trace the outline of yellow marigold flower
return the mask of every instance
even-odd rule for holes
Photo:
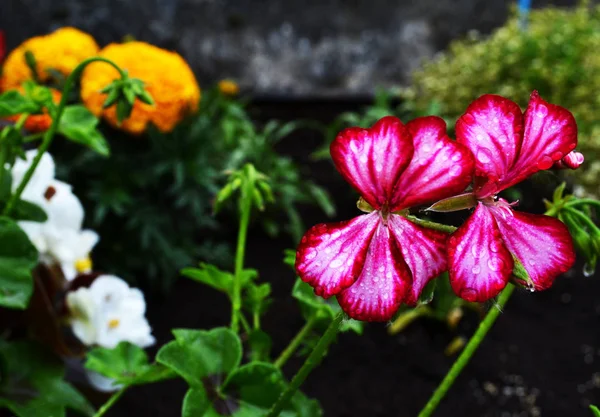
[[[235,81],[227,79],[225,79],[218,82],[218,87],[221,93],[228,96],[236,96],[239,92],[239,86]]]
[[[3,65],[2,76],[0,80],[0,90],[18,88],[24,81],[32,79],[32,73],[25,60],[25,53],[30,50],[36,61],[36,71],[40,82],[45,82],[51,77],[47,70],[52,69],[66,76],[83,60],[97,54],[99,48],[96,42],[90,35],[72,27],[65,27],[47,35],[34,37],[27,40],[9,54]]]
[[[130,77],[140,79],[145,83],[145,87],[155,101],[154,105],[148,105],[136,99],[131,116],[118,125],[115,105],[103,110],[106,95],[99,91],[120,76],[115,69],[104,63],[93,63],[86,68],[81,80],[81,98],[88,109],[97,116],[102,116],[112,125],[133,134],[139,134],[145,131],[148,123],[152,123],[162,132],[170,131],[189,113],[197,110],[200,98],[200,89],[192,71],[186,62],[179,54],[162,49],[143,42],[134,41],[121,44],[111,44],[100,51],[100,55],[115,62],[118,66],[127,71]]]

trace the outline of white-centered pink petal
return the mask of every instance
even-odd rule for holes
[[[376,209],[380,209],[385,203],[389,202],[393,189],[402,173],[411,160],[414,150],[412,140],[407,130],[400,120],[391,116],[380,119],[371,129],[351,128],[343,130],[336,138],[331,145],[331,156],[336,167],[340,173],[361,195],[368,203]]]
[[[351,317],[358,320],[371,321],[386,321],[391,319],[410,290],[411,282],[411,273],[403,258],[395,239],[388,228],[381,221],[371,241],[361,275],[354,284],[337,295],[338,302],[343,310]]]
[[[414,146],[414,152],[412,160],[400,177],[396,185],[390,206],[392,211],[416,206],[448,197],[460,193],[471,183],[474,166],[473,156],[468,148],[450,139],[447,135],[445,122],[440,117],[431,116],[418,118],[409,122],[406,126],[412,137]]]
[[[446,244],[448,235],[442,232],[424,228],[416,225],[400,215],[390,215],[388,219],[388,226],[399,245],[404,260],[407,264],[412,274],[413,279],[411,288],[406,298],[405,302],[410,305],[415,305],[423,289],[428,282],[447,269]]]
[[[296,269],[301,279],[309,284],[314,288],[317,295],[327,298],[352,285],[361,274],[371,239],[380,221],[380,213],[376,211],[369,214],[359,216],[351,220],[338,223],[320,224],[311,228],[303,237],[297,251],[296,264]]]
[[[458,296],[468,301],[475,302],[483,302],[497,295],[506,285],[512,273],[514,262],[511,254],[504,244],[494,217],[490,209],[480,202],[474,212],[465,223],[454,232],[448,240],[447,248],[448,256],[448,267],[451,286]]]
[[[557,276],[571,268],[575,261],[575,253],[571,236],[567,228],[561,221],[548,216],[512,211],[511,215],[494,212],[496,220],[506,246],[520,261],[532,280],[535,289],[540,290],[549,288]]]

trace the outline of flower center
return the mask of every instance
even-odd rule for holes
[[[79,259],[75,262],[75,268],[78,273],[84,273],[92,270],[92,262],[89,256],[88,257]]]
[[[514,206],[518,205],[518,200],[514,202],[510,203],[506,200],[495,195],[493,196],[487,197],[480,200],[484,205],[488,207],[498,215],[499,215],[503,218],[513,215],[512,211]]]
[[[110,319],[108,323],[108,327],[110,330],[114,330],[115,329],[119,326],[120,322],[119,319]]]

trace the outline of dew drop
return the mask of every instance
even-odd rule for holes
[[[503,265],[503,261],[500,259],[498,258],[488,259],[488,265],[489,269],[493,271],[497,271],[500,270]]]
[[[537,167],[541,170],[549,169],[552,165],[554,161],[553,160],[550,156],[544,155],[537,163]]]
[[[454,154],[451,158],[452,161],[455,162],[459,161],[460,160],[462,155],[460,155],[462,154],[458,152]]]
[[[381,163],[377,163],[375,168],[377,172],[381,172],[383,169],[383,165]]]
[[[450,176],[455,177],[460,175],[462,171],[462,169],[460,166],[456,165],[455,165],[450,168],[449,172],[448,172]]]
[[[366,155],[361,155],[359,159],[361,163],[366,164],[368,161],[368,159]]]
[[[529,259],[528,261],[529,265],[533,266],[537,264],[536,263],[534,259]]]
[[[583,269],[583,273],[585,277],[589,277],[595,274],[595,266],[588,263],[585,263]]]
[[[563,156],[562,152],[558,151],[557,151],[552,154],[552,158],[555,162],[556,161],[560,160]]]
[[[330,254],[332,250],[330,249],[332,248],[328,247],[323,251],[327,254]]]
[[[475,265],[472,269],[472,273],[475,274],[479,274],[481,270],[481,267],[479,265]]]
[[[461,121],[467,124],[473,124],[475,123],[475,119],[473,115],[469,113],[467,113],[461,117]]]
[[[475,290],[471,288],[465,288],[460,291],[460,298],[471,302],[476,300],[476,298],[477,294]]]
[[[381,274],[382,273],[385,271],[385,265],[384,267],[383,265],[379,267],[378,270]]]
[[[307,253],[306,258],[306,259],[310,260],[314,259],[317,255],[318,252],[314,249]]]
[[[393,275],[394,274],[390,271],[389,270],[386,274],[386,278],[388,279],[392,279]]]
[[[339,259],[335,259],[330,263],[329,267],[332,268],[338,268],[343,265],[343,261]]]
[[[481,148],[477,153],[477,159],[482,163],[486,164],[490,162],[492,158],[491,159],[491,154],[489,150],[485,148]]]
[[[353,139],[350,143],[350,148],[352,152],[358,152],[359,148],[359,147],[356,141],[354,140]]]
[[[341,236],[342,232],[338,230],[339,231],[335,231],[331,236],[333,239],[337,239]]]
[[[498,140],[501,144],[505,144],[507,141],[508,140],[506,135],[505,134],[501,134],[498,136]]]
[[[491,252],[498,253],[500,249],[501,246],[499,242],[495,241],[492,241],[489,246]]]
[[[478,246],[473,246],[471,247],[471,251],[472,255],[476,258],[479,258],[481,254],[480,253],[478,248],[476,247]]]
[[[321,235],[322,242],[323,241],[328,241],[330,239],[330,235],[327,233],[325,233]]]
[[[537,113],[536,113],[538,117],[545,117],[548,113],[548,109],[545,105],[541,104],[539,104],[537,108]]]

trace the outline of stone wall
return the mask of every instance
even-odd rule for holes
[[[0,0],[0,28],[5,30],[9,47],[13,47],[27,37],[48,32],[61,26],[72,25],[92,33],[101,45],[120,40],[126,35],[179,51],[190,61],[202,86],[228,76],[238,80],[244,89],[258,95],[315,96],[370,95],[376,86],[402,85],[409,82],[411,71],[447,45],[449,41],[472,30],[487,32],[505,22],[511,2],[499,0],[156,0]],[[562,5],[573,4],[574,0],[532,1],[536,7],[549,3]]]

